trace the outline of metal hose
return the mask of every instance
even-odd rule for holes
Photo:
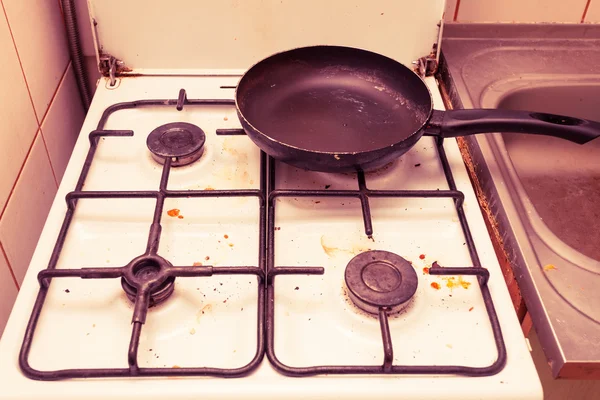
[[[77,23],[74,1],[72,0],[61,0],[61,2],[71,58],[73,68],[79,91],[82,102],[86,111],[88,110],[91,100],[87,85],[87,75],[84,66],[83,57]]]

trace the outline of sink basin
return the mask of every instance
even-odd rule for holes
[[[505,146],[522,185],[539,217],[551,232],[564,243],[582,254],[595,260],[600,260],[600,140],[595,140],[583,146],[553,137],[504,133],[503,138]],[[508,94],[497,104],[498,108],[517,110],[529,110],[559,114],[600,121],[600,82],[573,82],[569,85],[553,86],[540,86],[518,90]]]
[[[539,269],[552,288],[573,310],[600,324],[600,293],[597,289],[600,277],[600,139],[581,145],[555,137],[509,133],[501,133],[492,138],[497,158],[503,161],[505,174],[510,176],[512,196],[520,200],[522,207],[520,214],[527,222],[526,226],[531,232],[528,237],[533,240]],[[564,76],[542,79],[531,76],[520,76],[494,82],[482,94],[482,107],[545,112],[600,121],[600,76],[597,80],[589,77],[582,79],[577,76]]]
[[[509,265],[508,280],[515,278],[554,377],[582,379],[600,379],[600,239],[600,139],[581,145],[553,137],[499,132],[465,137],[461,143],[468,156],[467,162],[484,203],[483,211],[490,221],[492,235],[502,250],[501,261]],[[442,48],[443,58],[439,76],[454,108],[497,108],[546,112],[600,121],[600,26],[538,24],[530,25],[506,24],[458,24],[445,26]]]

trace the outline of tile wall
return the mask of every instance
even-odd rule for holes
[[[84,113],[70,61],[61,9],[59,0],[0,0],[0,87],[2,91],[0,98],[0,331],[1,335],[50,208],[84,118]]]
[[[548,22],[571,23],[600,23],[600,0],[446,0],[445,20],[457,22],[516,22],[527,23]]]

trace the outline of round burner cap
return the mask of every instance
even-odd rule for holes
[[[150,133],[147,138],[147,146],[151,152],[154,159],[163,164],[166,158],[172,158],[172,166],[180,166],[189,164],[197,160],[202,154],[206,136],[202,129],[192,124],[183,122],[176,122],[159,126]]]
[[[391,252],[375,250],[361,253],[353,258],[348,264],[345,271],[345,281],[351,299],[357,306],[365,311],[376,314],[382,306],[390,312],[400,311],[412,297],[416,291],[418,284],[418,277],[412,265],[405,259]]]

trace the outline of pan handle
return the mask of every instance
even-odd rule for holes
[[[496,109],[465,109],[461,110],[440,111],[434,110],[426,128],[427,132],[445,137],[455,137],[481,133],[504,132],[510,132],[536,134],[553,136],[568,140],[576,143],[583,144],[600,136],[600,122],[565,116],[543,113],[523,111]]]

